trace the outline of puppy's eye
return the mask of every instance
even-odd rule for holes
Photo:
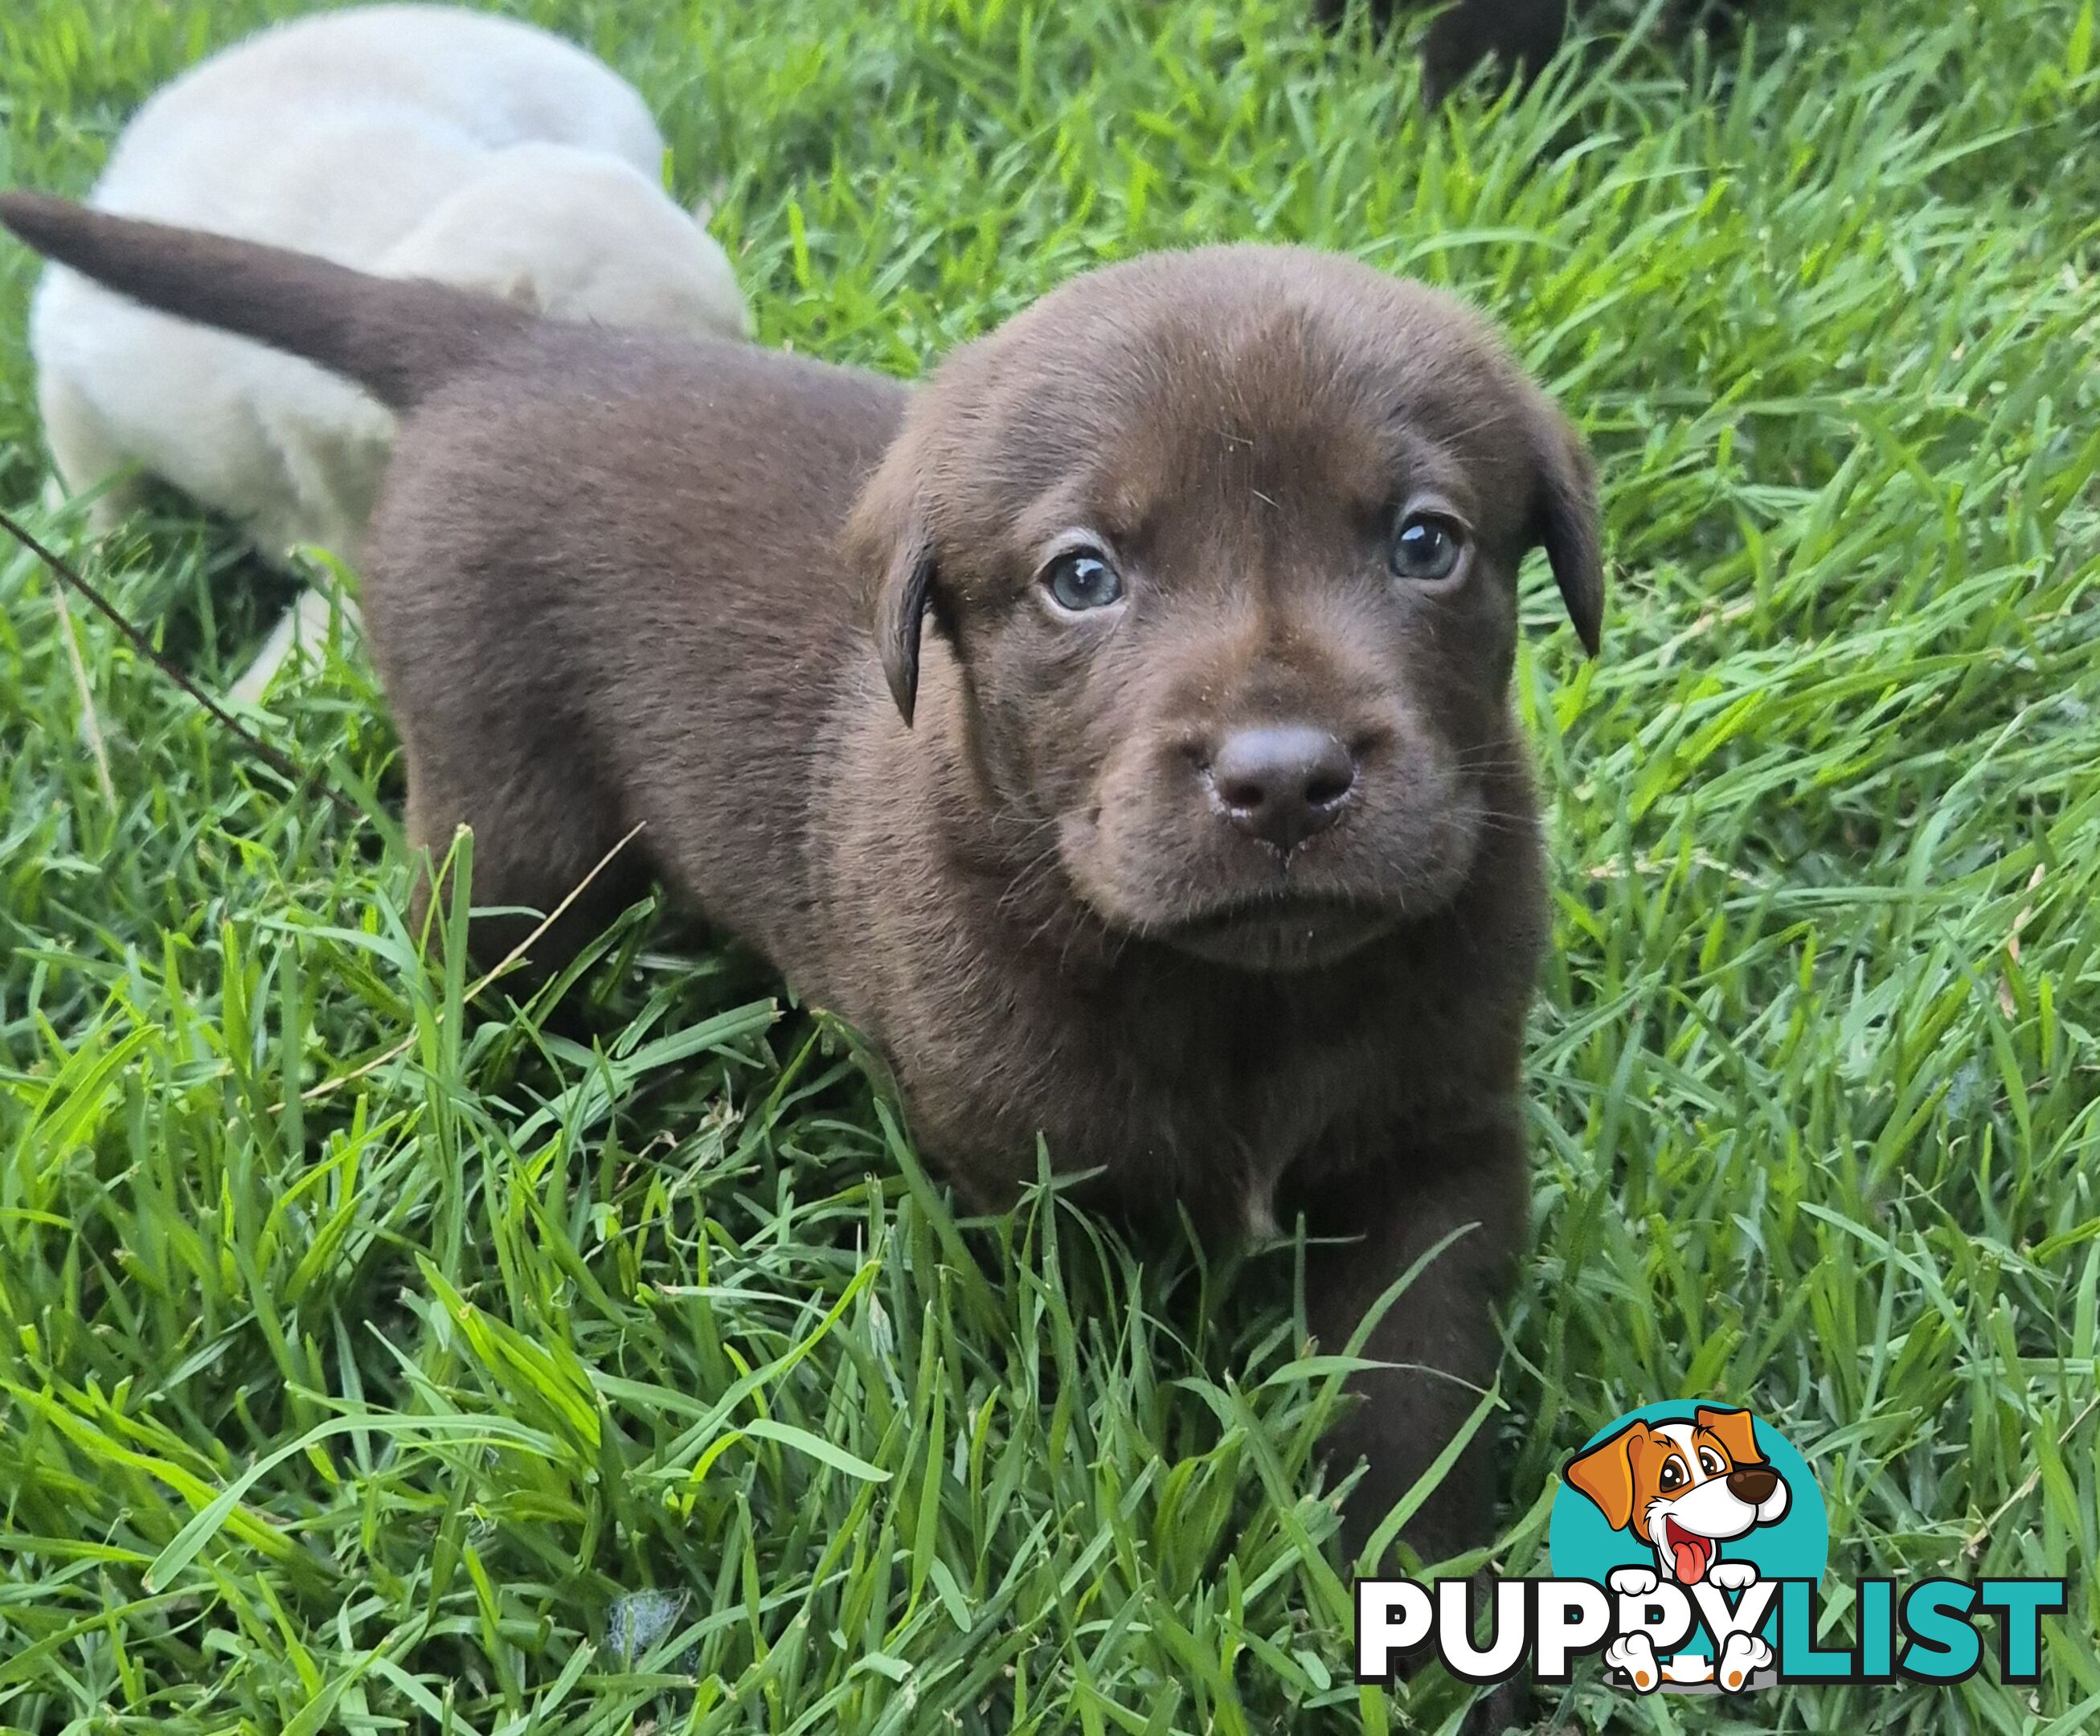
[[[1057,556],[1045,570],[1042,579],[1053,601],[1062,609],[1076,613],[1104,608],[1120,600],[1124,590],[1118,575],[1097,550],[1081,547]]]
[[[1434,583],[1448,577],[1456,570],[1463,551],[1463,530],[1457,523],[1437,515],[1416,511],[1404,518],[1395,537],[1389,559],[1394,576],[1412,583]]]
[[[1661,1490],[1670,1491],[1683,1486],[1686,1481],[1685,1473],[1679,1461],[1674,1456],[1665,1461],[1659,1473],[1658,1482]]]
[[[1720,1476],[1727,1467],[1718,1454],[1710,1448],[1702,1447],[1700,1451],[1700,1462],[1701,1469],[1710,1477]]]

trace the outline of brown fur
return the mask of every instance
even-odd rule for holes
[[[1536,76],[1558,49],[1567,26],[1568,0],[1462,0],[1441,12],[1432,23],[1423,42],[1424,99],[1439,103],[1484,60],[1495,57],[1507,70],[1526,80]]]
[[[1365,7],[1374,29],[1384,29],[1399,14],[1435,11],[1423,38],[1423,98],[1428,105],[1438,104],[1484,61],[1493,57],[1509,72],[1527,79],[1534,77],[1559,48],[1567,25],[1569,0],[1365,0]],[[1314,14],[1323,24],[1337,24],[1348,14],[1349,0],[1314,0]]]
[[[1367,1377],[1335,1447],[1370,1468],[1347,1517],[1359,1543],[1471,1411],[1498,1358],[1491,1315],[1527,1226],[1520,1046],[1547,917],[1534,797],[1510,703],[1520,557],[1542,544],[1582,637],[1594,646],[1602,599],[1592,479],[1581,444],[1476,318],[1443,297],[1329,255],[1244,246],[1150,257],[1083,276],[945,362],[924,388],[761,351],[531,321],[313,264],[11,196],[0,218],[99,277],[304,352],[297,308],[317,306],[336,364],[367,373],[423,356],[371,541],[364,597],[372,640],[408,757],[412,837],[440,849],[458,823],[475,828],[478,902],[551,908],[632,824],[646,847],[570,925],[571,939],[617,908],[649,872],[867,1032],[894,1068],[920,1146],[978,1202],[1003,1202],[1032,1173],[1038,1133],[1062,1169],[1101,1168],[1092,1198],[1141,1217],[1183,1208],[1213,1235],[1293,1219],[1341,1242],[1308,1250],[1308,1303],[1330,1349],[1410,1261],[1462,1230],[1371,1335],[1367,1354],[1405,1367]],[[1356,781],[1326,828],[1284,854],[1228,820],[1208,762],[1229,731],[1282,722],[1332,732],[1357,754]],[[1386,567],[1396,518],[1423,494],[1472,529],[1470,568],[1436,585],[1396,580]],[[1129,591],[1121,608],[1060,617],[1038,581],[1048,553],[1080,526],[1118,556]],[[1431,1557],[1482,1539],[1493,1490],[1484,1442],[1466,1454],[1408,1535]]]
[[[1374,28],[1385,29],[1398,15],[1434,11],[1422,38],[1423,97],[1427,104],[1436,106],[1485,62],[1495,60],[1504,73],[1527,82],[1536,76],[1558,51],[1572,20],[1578,29],[1608,29],[1612,20],[1595,0],[1365,0],[1365,8]],[[1745,9],[1744,0],[1674,0],[1663,11],[1664,29],[1677,33],[1725,20]],[[1315,15],[1327,24],[1339,23],[1348,13],[1349,0],[1314,0]]]

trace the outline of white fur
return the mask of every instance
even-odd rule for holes
[[[384,5],[320,15],[266,30],[206,60],[155,95],[123,131],[90,203],[112,211],[271,242],[389,276],[428,277],[507,297],[559,316],[743,338],[746,309],[722,250],[661,191],[662,139],[637,92],[585,51],[527,25],[444,6]],[[63,269],[51,268],[38,289],[30,322],[42,410],[59,475],[73,493],[108,483],[95,512],[104,528],[130,505],[135,475],[158,478],[240,522],[266,557],[315,543],[355,566],[393,431],[391,417],[363,393],[302,360],[143,309]],[[259,665],[240,686],[253,698],[271,672]]]

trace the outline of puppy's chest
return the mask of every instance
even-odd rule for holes
[[[1277,1233],[1277,1190],[1282,1178],[1299,1165],[1339,1160],[1332,1148],[1343,1130],[1398,1119],[1404,1093],[1372,1065],[1367,1044],[1326,1047],[1273,1041],[1207,1056],[1155,1055],[1130,1093],[1128,1113],[1101,1118],[1091,1130],[1098,1161],[1115,1185],[1139,1199],[1163,1186],[1199,1221],[1257,1239]]]
[[[1032,1009],[1008,1005],[1004,1040],[964,1053],[920,1095],[942,1107],[928,1133],[960,1168],[982,1177],[995,1164],[1009,1187],[1033,1176],[1039,1133],[1057,1171],[1103,1171],[1097,1191],[1140,1210],[1183,1207],[1199,1222],[1240,1235],[1271,1232],[1276,1186],[1295,1164],[1345,1168],[1383,1155],[1358,1149],[1387,1127],[1397,1132],[1449,1082],[1449,1067],[1437,1036],[1392,1002],[1309,1009],[1286,1002],[1248,1006],[1175,996],[1058,996]]]

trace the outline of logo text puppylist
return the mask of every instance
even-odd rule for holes
[[[1564,1685],[1577,1659],[1599,1652],[1614,1684],[1632,1691],[1736,1692],[1772,1685],[1961,1681],[1983,1668],[1989,1629],[2000,1680],[2025,1684],[2039,1677],[2041,1618],[2065,1610],[2067,1587],[2061,1579],[1867,1579],[1858,1583],[1847,1642],[1820,1633],[1819,1592],[1829,1538],[1821,1496],[1806,1460],[1778,1432],[1742,1409],[1661,1402],[1629,1413],[1599,1433],[1568,1464],[1550,1518],[1551,1577],[1495,1581],[1482,1626],[1467,1580],[1359,1579],[1355,1585],[1357,1681],[1386,1683],[1404,1665],[1434,1654],[1459,1679],[1484,1684],[1515,1676],[1529,1658],[1537,1681]]]

